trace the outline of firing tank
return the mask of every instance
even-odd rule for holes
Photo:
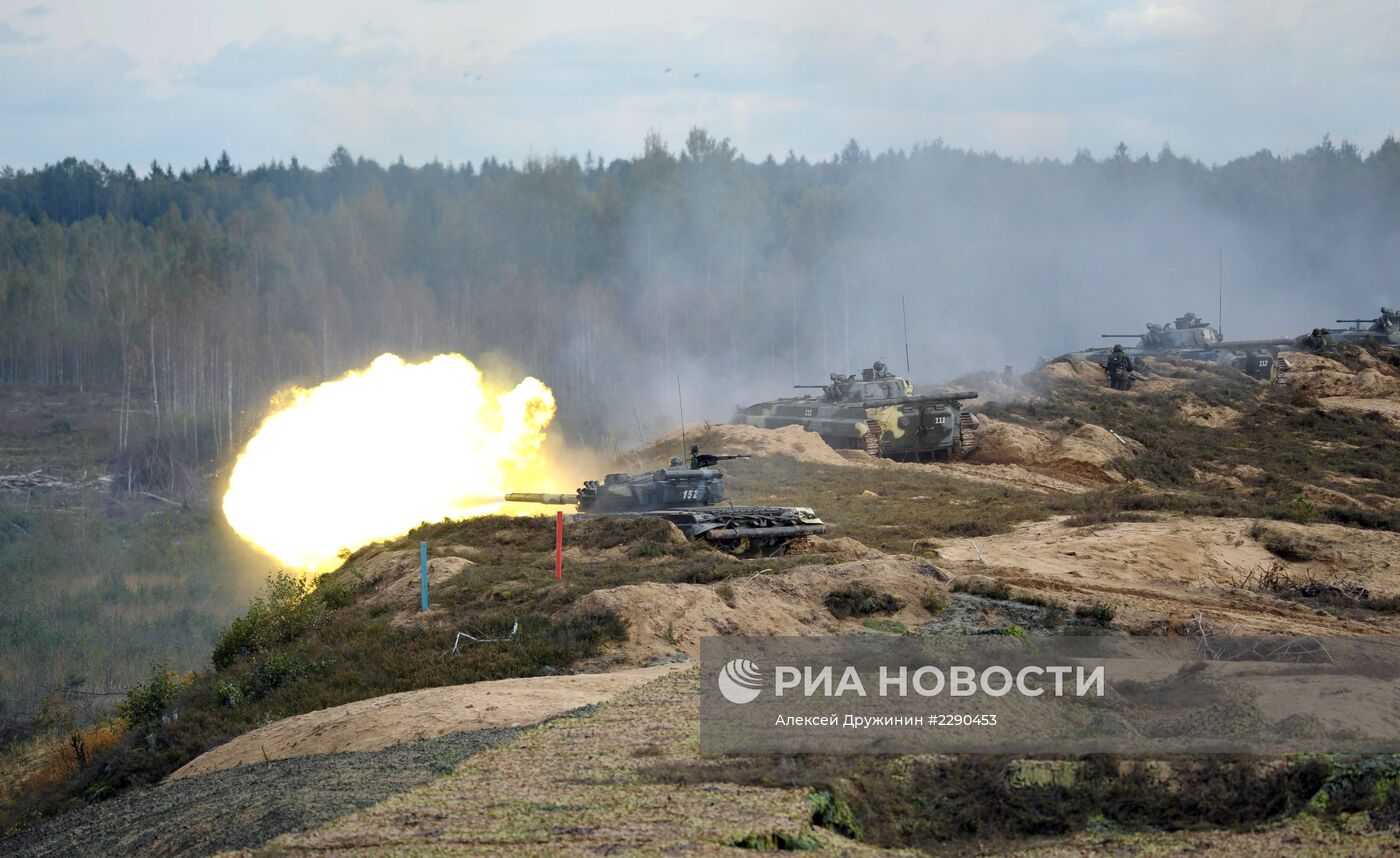
[[[963,409],[962,402],[979,396],[975,391],[933,395],[915,395],[911,382],[890,372],[882,361],[876,361],[872,367],[861,370],[861,375],[833,373],[826,385],[794,385],[799,389],[821,389],[821,394],[789,397],[738,407],[729,423],[771,429],[795,425],[816,433],[834,449],[861,449],[875,456],[905,461],[927,461],[964,455],[973,446],[978,418]]]
[[[1105,339],[1137,339],[1136,345],[1125,347],[1124,352],[1135,358],[1145,356],[1176,357],[1220,363],[1234,368],[1258,380],[1271,381],[1276,380],[1279,367],[1279,350],[1296,345],[1293,339],[1251,340],[1228,341],[1224,339],[1219,330],[1193,313],[1189,312],[1163,325],[1148,323],[1146,332],[1139,334],[1102,334]],[[1105,364],[1111,350],[1105,347],[1069,353],[1056,359],[1076,359]]]
[[[1400,345],[1400,310],[1381,307],[1380,316],[1373,319],[1342,319],[1336,320],[1338,324],[1350,324],[1351,328],[1339,329],[1328,329],[1333,343],[1376,341],[1388,345]]]
[[[674,457],[668,466],[644,473],[615,473],[606,475],[602,481],[590,480],[572,494],[510,493],[503,498],[509,502],[577,506],[576,520],[628,516],[659,518],[672,522],[690,540],[702,539],[732,553],[781,553],[793,539],[826,532],[826,526],[811,508],[721,504],[725,499],[724,474],[717,466],[719,461],[750,457],[746,454],[702,454],[697,446],[692,446],[689,463]]]

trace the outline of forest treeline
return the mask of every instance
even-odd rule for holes
[[[1213,167],[1172,153],[1134,156],[1121,146],[1107,158],[1023,161],[932,144],[872,156],[854,142],[829,159],[746,160],[727,142],[696,128],[677,152],[653,134],[638,157],[608,161],[560,156],[510,163],[383,165],[339,149],[318,169],[291,160],[240,170],[227,155],[180,173],[154,163],[143,173],[70,159],[32,171],[0,170],[0,382],[120,388],[160,434],[178,438],[201,458],[217,459],[245,433],[269,392],[289,380],[315,381],[363,364],[385,350],[414,355],[446,350],[500,355],[555,387],[566,428],[588,436],[627,429],[634,416],[616,408],[657,374],[673,393],[676,374],[700,366],[707,378],[759,375],[815,381],[868,355],[852,352],[853,329],[883,331],[904,290],[915,289],[913,307],[954,312],[990,303],[998,314],[1034,308],[1019,299],[1062,279],[1058,302],[1086,277],[1072,253],[1124,244],[1123,229],[1161,236],[1149,259],[1178,257],[1177,244],[1228,228],[1260,267],[1260,278],[1327,279],[1340,252],[1364,260],[1367,273],[1394,265],[1400,233],[1400,143],[1389,137],[1372,152],[1329,140],[1290,157],[1263,152]],[[1109,261],[1084,270],[1129,277],[1138,261]],[[947,293],[907,285],[933,271]],[[118,415],[118,445],[132,445],[126,415]]]

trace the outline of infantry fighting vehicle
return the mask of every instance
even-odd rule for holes
[[[826,526],[811,508],[795,507],[720,505],[725,499],[724,474],[716,465],[723,460],[749,457],[745,454],[731,455],[701,454],[698,446],[692,446],[689,466],[676,456],[667,467],[639,474],[616,473],[606,475],[602,481],[589,480],[573,494],[509,493],[503,498],[509,502],[566,505],[576,505],[579,519],[632,516],[658,518],[673,522],[688,539],[704,539],[734,553],[779,553],[795,538],[825,532]]]
[[[880,360],[857,376],[832,373],[827,385],[795,385],[799,388],[820,389],[822,394],[789,397],[738,408],[729,422],[771,429],[795,424],[818,434],[834,449],[862,449],[872,455],[905,461],[921,461],[958,456],[973,446],[973,434],[978,425],[977,417],[962,409],[962,400],[975,399],[979,394],[969,391],[935,395],[916,395],[909,380],[892,374]]]
[[[1271,381],[1276,378],[1279,367],[1278,353],[1281,348],[1293,346],[1292,339],[1225,341],[1218,329],[1190,312],[1171,322],[1161,325],[1148,323],[1146,334],[1103,334],[1104,339],[1129,338],[1138,340],[1137,344],[1124,349],[1131,357],[1152,356],[1177,357],[1221,363],[1235,368],[1259,380]],[[1105,364],[1111,351],[1106,347],[1075,352],[1060,356]]]
[[[1336,343],[1372,340],[1391,345],[1400,345],[1400,310],[1382,307],[1378,318],[1370,319],[1358,319],[1336,320],[1340,324],[1351,324],[1351,328],[1329,330],[1332,341]]]

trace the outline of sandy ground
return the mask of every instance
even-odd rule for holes
[[[1340,397],[1351,399],[1378,399],[1400,395],[1400,379],[1393,368],[1365,352],[1356,352],[1356,358],[1360,363],[1360,369],[1354,371],[1338,361],[1322,355],[1289,352],[1286,356],[1292,368],[1287,374],[1288,382],[1293,389],[1320,398]]]
[[[1325,409],[1330,410],[1334,409],[1349,410],[1365,413],[1374,412],[1382,414],[1393,422],[1400,424],[1400,403],[1393,398],[1342,396],[1331,396],[1320,398],[1319,403]]]
[[[1068,358],[1051,361],[1027,376],[1033,386],[1047,387],[1068,382],[1102,389],[1106,392],[1111,390],[1103,365],[1095,362]],[[1155,373],[1161,367],[1151,358],[1135,359],[1135,365],[1139,371],[1148,376],[1146,380],[1134,380],[1130,393],[1152,393],[1174,391],[1187,383],[1186,379],[1166,377]],[[1177,366],[1199,363],[1175,358],[1172,363]]]
[[[922,606],[926,596],[946,591],[953,576],[986,575],[1072,608],[1106,604],[1116,611],[1115,626],[1144,632],[1179,633],[1203,626],[1217,633],[1359,634],[1400,632],[1400,617],[1377,613],[1364,620],[1343,618],[1257,590],[1254,583],[1263,572],[1276,569],[1296,578],[1331,581],[1341,576],[1381,594],[1400,593],[1400,534],[1320,524],[1306,526],[1276,521],[1187,517],[1071,528],[1058,519],[1027,524],[998,536],[938,541],[933,559],[881,554],[853,540],[822,541],[821,550],[857,560],[825,566],[797,567],[779,575],[738,576],[711,585],[644,583],[596,591],[581,598],[576,610],[602,608],[615,611],[629,622],[629,640],[613,654],[633,664],[682,651],[696,658],[701,637],[715,635],[823,635],[861,632],[861,620],[834,618],[823,602],[832,591],[858,585],[897,597],[902,607],[884,618],[914,629],[934,617]],[[1316,560],[1285,563],[1249,534],[1256,524],[1306,541],[1316,553]]]
[[[721,635],[808,636],[858,632],[863,627],[859,619],[836,620],[823,601],[831,592],[862,585],[879,594],[892,594],[902,605],[897,611],[881,618],[910,625],[926,622],[933,616],[923,606],[924,597],[945,592],[947,576],[928,562],[911,557],[883,556],[831,565],[793,568],[779,575],[744,576],[711,585],[644,583],[595,591],[579,599],[574,610],[584,611],[601,608],[615,611],[628,622],[629,639],[617,652],[633,664],[679,651],[698,659],[701,637]]]
[[[1063,433],[1031,428],[984,417],[978,433],[978,445],[968,457],[970,462],[1034,467],[1041,473],[1069,482],[1084,484],[1104,484],[1124,481],[1124,477],[1108,465],[1115,458],[1130,458],[1141,452],[1142,446],[1137,442],[1095,424],[1083,424],[1076,427],[1066,427]]]
[[[427,739],[453,733],[532,724],[573,709],[596,703],[682,667],[676,663],[607,673],[520,678],[418,690],[374,698],[284,719],[240,736],[201,755],[167,777],[169,781],[233,767],[305,755],[352,751],[374,751],[404,742]]]
[[[1317,524],[1307,526],[1278,522],[1263,522],[1266,527],[1308,538],[1321,547],[1318,560],[1285,564],[1249,535],[1256,520],[1189,517],[1158,521],[1119,523],[1069,529],[1058,519],[1025,524],[1008,533],[974,540],[947,540],[936,546],[940,563],[953,572],[983,572],[1016,587],[1040,591],[1071,605],[1106,603],[1118,612],[1117,624],[1136,629],[1159,627],[1165,633],[1201,615],[1218,629],[1250,633],[1338,634],[1396,633],[1400,627],[1394,615],[1380,615],[1368,622],[1346,620],[1254,590],[1249,582],[1263,571],[1280,566],[1290,574],[1328,580],[1340,574],[1379,593],[1400,593],[1400,534]]]
[[[259,853],[269,855],[320,855],[449,854],[479,856],[637,855],[751,855],[726,844],[746,835],[779,832],[810,836],[823,853],[853,855],[890,854],[813,826],[805,790],[738,786],[725,783],[671,784],[657,782],[648,770],[669,764],[699,762],[698,673],[692,669],[628,692],[588,714],[561,719],[527,732],[508,747],[484,752],[437,782],[337,820],[319,831],[283,836]]]
[[[742,787],[723,782],[667,783],[657,775],[668,768],[717,762],[700,756],[697,675],[692,669],[630,691],[588,713],[567,717],[528,731],[510,745],[476,754],[444,778],[333,821],[318,830],[284,835],[247,856],[350,855],[588,856],[625,854],[710,856],[751,854],[728,845],[742,836],[775,832],[807,837],[813,854],[854,856],[915,854],[874,848],[812,825],[804,788]],[[1254,831],[1159,832],[1138,834],[1089,833],[1013,843],[950,843],[950,854],[1034,855],[1042,858],[1096,855],[1351,856],[1394,855],[1400,844],[1394,833],[1347,832],[1303,818]]]
[[[687,437],[694,437],[707,429],[724,450],[742,450],[758,456],[783,455],[803,463],[870,469],[912,469],[982,484],[1004,486],[1046,493],[1077,493],[1123,478],[1104,466],[1107,461],[1120,455],[1136,453],[1136,442],[1116,436],[1102,427],[1088,424],[1060,433],[1030,429],[981,417],[983,427],[977,431],[978,449],[965,461],[925,463],[907,463],[873,457],[863,451],[831,449],[817,434],[796,426],[768,429],[739,425],[687,426]],[[680,431],[659,440],[658,445],[679,444]]]

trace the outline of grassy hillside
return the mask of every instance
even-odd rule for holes
[[[142,784],[153,783],[206,750],[259,725],[288,716],[389,693],[426,687],[559,672],[599,655],[606,643],[626,636],[619,618],[606,612],[571,610],[576,598],[593,590],[637,581],[703,582],[798,562],[794,560],[738,560],[709,547],[678,541],[671,525],[654,520],[570,522],[565,536],[572,553],[563,582],[553,580],[553,517],[486,517],[423,526],[399,540],[368,546],[349,557],[342,568],[311,585],[291,576],[274,575],[246,613],[228,625],[213,645],[208,669],[185,675],[158,669],[121,702],[121,739],[84,760],[73,759],[23,786],[0,811],[1,830]],[[418,540],[429,540],[435,565],[431,612],[418,614]],[[458,630],[507,641],[452,650]]]
[[[829,562],[825,556],[738,559],[679,539],[669,525],[654,521],[575,521],[566,526],[567,572],[562,583],[552,579],[553,518],[486,517],[424,525],[400,539],[364,547],[313,587],[288,576],[273,576],[251,608],[212,639],[208,666],[193,673],[157,669],[123,699],[119,721],[107,733],[80,732],[41,769],[31,766],[22,789],[0,796],[0,825],[6,829],[158,779],[216,744],[273,720],[354,700],[417,688],[596,667],[629,631],[617,613],[581,609],[577,600],[595,590],[642,582],[715,584],[716,590],[764,571],[777,578],[796,565]],[[1400,381],[1388,354],[1349,348],[1293,387],[1258,385],[1229,370],[1183,362],[1156,363],[1154,381],[1125,396],[1092,384],[1031,377],[1039,395],[1026,403],[987,406],[990,422],[1062,440],[1091,425],[1122,437],[1122,454],[1069,488],[1047,489],[1027,477],[1059,478],[1056,464],[1030,460],[1008,465],[913,466],[848,459],[827,450],[810,459],[780,453],[726,463],[733,501],[810,505],[832,525],[828,538],[852,537],[882,551],[920,554],[957,571],[954,547],[1060,515],[1067,535],[1102,525],[1185,514],[1289,521],[1290,525],[1261,524],[1249,536],[1282,561],[1327,558],[1296,525],[1328,522],[1333,543],[1369,531],[1383,541],[1400,528],[1400,464],[1391,417],[1308,387],[1324,375],[1339,385],[1351,376]],[[63,557],[73,581],[100,568],[137,598],[141,587],[161,587],[159,601],[216,597],[194,584],[208,522],[174,507],[165,512],[95,524],[59,511],[35,543],[14,541],[15,568],[27,570],[34,600],[55,583],[38,573]],[[1029,600],[1021,590],[964,590],[949,600],[954,612],[1012,616],[1020,608],[1063,614],[1061,603]],[[1297,804],[1293,781],[1286,778],[1266,788],[1282,810],[1235,808],[1214,823],[1230,826],[1270,818]],[[1127,801],[1121,783],[1070,797],[1075,827],[1093,818],[1094,801]],[[1017,793],[1006,793],[1008,829],[1019,835],[1045,831]],[[418,541],[432,546],[432,610],[418,613]],[[965,770],[920,769],[920,779],[974,784],[1000,775],[974,766]],[[880,835],[888,845],[923,845],[947,834],[936,826]],[[53,552],[52,545],[125,538],[120,564],[99,548]],[[1227,588],[1217,595],[1239,609],[1278,613],[1260,593],[1231,595]],[[1394,614],[1389,591],[1369,603],[1316,614]],[[890,802],[930,812],[945,792],[890,795]],[[878,768],[841,774],[875,795],[888,772]],[[718,452],[727,444],[724,427],[711,427],[692,439]],[[501,641],[452,649],[458,630]],[[758,771],[699,775],[717,780],[767,778]],[[184,570],[184,578],[164,580],[140,576],[171,567]],[[877,801],[866,824],[872,832],[894,823],[879,816]],[[912,633],[898,624],[873,624],[873,633]],[[696,774],[671,770],[655,776],[683,781]],[[663,457],[659,447],[640,455],[651,463]],[[188,652],[185,666],[202,666],[203,658]],[[156,622],[131,611],[129,623]],[[106,605],[96,588],[90,605]],[[191,617],[191,631],[209,618]]]

